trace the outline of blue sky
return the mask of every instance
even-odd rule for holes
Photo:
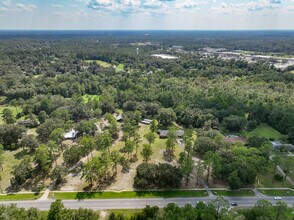
[[[260,29],[294,29],[294,0],[0,0],[0,29],[17,29],[74,30],[125,29],[129,30],[148,29],[154,30],[159,29],[164,30],[168,29],[191,30],[240,30],[249,29],[253,30]]]

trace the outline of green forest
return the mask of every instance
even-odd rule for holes
[[[72,173],[78,173],[83,182],[73,190],[104,190],[128,172],[129,186],[137,190],[182,188],[193,180],[193,187],[199,186],[202,178],[208,185],[214,186],[217,182],[226,188],[235,189],[272,183],[276,186],[293,188],[287,181],[287,177],[293,175],[293,159],[283,156],[290,150],[289,145],[294,143],[294,81],[293,66],[282,70],[277,68],[265,61],[249,62],[234,59],[224,60],[216,56],[207,57],[199,51],[205,47],[222,48],[280,54],[291,56],[293,51],[294,39],[286,35],[277,39],[275,35],[253,36],[249,33],[244,35],[237,34],[225,39],[221,33],[212,40],[210,34],[189,35],[180,33],[166,36],[163,32],[147,36],[140,33],[132,35],[115,34],[78,37],[67,35],[52,36],[4,37],[0,38],[0,109],[1,113],[0,128],[0,183],[2,192],[41,191],[53,183],[56,190],[70,180],[66,177]],[[151,56],[157,53],[163,53],[176,56],[178,59],[163,59]],[[73,130],[78,133],[70,140],[66,140],[64,134]],[[272,147],[271,141],[278,141],[283,144],[278,150]],[[176,45],[182,45],[183,50],[177,51],[172,48]],[[160,130],[166,131],[166,139],[161,138]],[[284,175],[278,172],[277,166],[283,166]],[[149,119],[148,125],[142,124],[142,119]],[[191,207],[185,207],[193,212],[199,212]],[[139,43],[150,42],[142,47]],[[179,139],[180,131],[185,132]],[[169,215],[170,211],[166,210],[165,215]],[[229,140],[238,137],[237,141]],[[198,160],[195,165],[194,158]]]

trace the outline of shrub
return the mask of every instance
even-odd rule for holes
[[[283,181],[283,176],[279,174],[275,174],[274,178],[275,178],[276,181],[281,182]]]

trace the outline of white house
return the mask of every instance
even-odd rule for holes
[[[73,129],[71,129],[71,130],[65,133],[64,134],[64,138],[67,139],[75,139],[78,133],[79,132]]]

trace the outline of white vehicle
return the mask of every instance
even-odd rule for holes
[[[281,200],[282,198],[278,196],[274,197],[275,200]]]

